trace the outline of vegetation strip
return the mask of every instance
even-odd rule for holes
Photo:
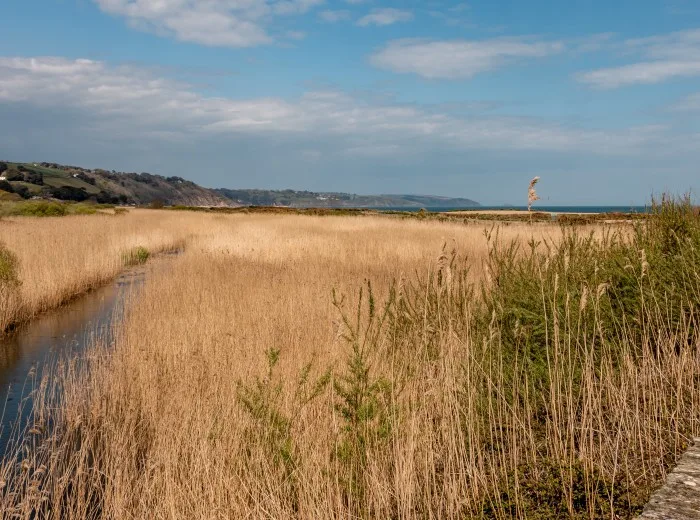
[[[6,485],[0,492],[2,511],[68,518],[152,518],[177,514],[198,519],[216,510],[223,516],[400,518],[407,517],[484,518],[635,518],[700,429],[699,373],[700,221],[687,201],[665,200],[645,222],[618,228],[516,224],[490,229],[477,241],[480,230],[448,222],[364,218],[159,212],[149,214],[191,228],[189,252],[169,269],[157,272],[127,315],[110,357],[94,346],[90,372],[66,366],[56,379],[45,381],[34,405],[32,433],[0,467]],[[442,242],[437,258],[424,255]],[[48,420],[58,428],[46,433]]]
[[[164,232],[156,226],[139,230],[133,226],[142,222],[139,216],[116,211],[111,215],[102,213],[85,216],[74,216],[70,221],[52,218],[43,219],[39,222],[32,219],[15,218],[0,225],[0,335],[39,314],[58,307],[95,288],[110,282],[126,268],[145,262],[150,255],[182,250],[186,236],[172,229]]]

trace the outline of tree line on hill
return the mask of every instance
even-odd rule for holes
[[[111,194],[103,190],[95,194],[89,193],[83,188],[71,186],[51,186],[46,184],[42,173],[30,169],[21,164],[11,168],[4,162],[0,162],[0,174],[3,178],[0,182],[0,190],[18,195],[24,199],[28,199],[35,195],[27,186],[19,183],[26,183],[41,187],[41,196],[67,201],[81,202],[89,200],[102,204],[123,204],[127,202],[127,196]],[[90,184],[95,185],[95,179],[88,176],[81,172],[74,176]]]

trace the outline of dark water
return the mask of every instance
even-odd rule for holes
[[[537,206],[533,206],[533,211],[538,211],[556,213],[641,213],[650,212],[650,207],[646,206],[543,206]],[[436,208],[426,207],[427,210],[435,212],[454,211],[473,211],[496,210],[517,210],[526,211],[528,206],[481,206],[477,207],[446,207]],[[417,212],[421,208],[405,208],[397,207],[395,208],[375,208],[381,210],[398,211]]]
[[[30,394],[33,382],[38,380],[48,363],[54,363],[67,356],[79,356],[94,340],[98,339],[111,343],[113,336],[113,325],[120,315],[127,295],[143,284],[145,269],[138,269],[122,274],[116,281],[91,292],[60,308],[39,316],[8,335],[0,338],[0,407],[4,407],[0,422],[0,456],[4,455],[13,427],[21,426],[22,419],[31,407]]]

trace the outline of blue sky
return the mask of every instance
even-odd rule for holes
[[[695,0],[533,1],[349,0],[3,0],[0,9],[0,159],[50,161],[121,170],[180,175],[210,187],[286,188],[363,193],[418,193],[469,197],[486,204],[522,204],[528,181],[534,174],[542,177],[539,190],[545,204],[638,204],[663,191],[680,193],[697,188],[700,167],[700,5]]]

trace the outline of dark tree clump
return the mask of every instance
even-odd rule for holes
[[[25,186],[20,186],[14,187],[14,192],[19,195],[24,199],[28,199],[31,198],[32,194],[29,189]]]
[[[80,202],[86,200],[88,197],[88,195],[84,189],[81,189],[70,186],[53,187],[50,191],[51,196],[57,199],[62,200],[67,200]]]
[[[0,180],[0,190],[11,193],[14,193],[14,189],[13,187],[8,181],[4,180]]]

